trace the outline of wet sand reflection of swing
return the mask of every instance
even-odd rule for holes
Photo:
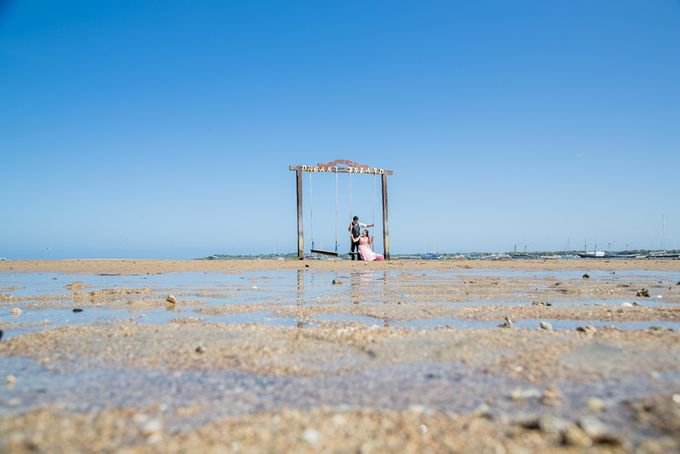
[[[386,270],[382,272],[382,277],[376,277],[376,273],[370,270],[353,271],[350,275],[350,292],[352,304],[355,305],[361,304],[361,300],[364,299],[362,292],[373,290],[380,293],[377,294],[378,300],[382,300],[383,304],[389,304],[387,297],[388,288],[387,287],[389,276]],[[381,318],[384,327],[390,327],[390,319],[386,317]],[[381,290],[378,291],[377,286],[371,285],[378,281],[382,281]],[[365,302],[371,303],[372,299],[368,295]]]
[[[304,269],[297,269],[297,288],[296,292],[297,298],[297,306],[303,306],[304,300]],[[304,318],[299,318],[301,319],[296,320],[296,327],[301,330],[305,324]]]
[[[337,292],[334,297],[330,297],[330,303],[343,305],[349,301],[352,305],[384,303],[382,304],[391,304],[389,284],[390,274],[386,269],[380,272],[368,269],[354,270],[347,274],[334,274],[334,281],[338,280]],[[308,315],[300,314],[296,319],[296,328],[302,329],[308,326],[314,326],[318,321],[313,320],[320,316],[322,320],[341,322],[357,322],[358,317],[360,322],[372,324],[365,320],[373,319],[382,321],[383,327],[389,327],[392,320],[389,316],[365,315],[355,314],[351,310],[348,314],[339,309],[337,312],[331,311],[312,312]],[[305,283],[306,279],[313,293],[315,287],[327,285],[328,274],[324,273],[318,274],[306,268],[297,269],[296,306],[303,308],[308,302],[310,310],[321,303],[317,300],[307,300],[305,296]]]
[[[339,258],[339,214],[338,201],[339,197],[338,182],[338,173],[347,173],[349,180],[349,194],[350,220],[353,214],[352,209],[351,178],[353,174],[365,174],[374,176],[373,187],[373,224],[375,224],[375,208],[377,177],[381,178],[382,205],[383,253],[385,260],[389,260],[390,256],[389,249],[388,199],[387,184],[387,177],[393,174],[393,171],[380,168],[375,168],[345,160],[338,160],[325,164],[319,164],[312,166],[303,165],[297,166],[289,166],[289,170],[296,172],[297,214],[297,254],[299,259],[304,259],[303,207],[302,172],[309,172],[311,252]],[[316,247],[314,239],[312,173],[334,173],[336,178],[335,232],[335,250],[327,250]]]

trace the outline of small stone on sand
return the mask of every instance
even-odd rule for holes
[[[307,429],[302,433],[302,437],[307,443],[314,444],[318,443],[320,440],[321,436],[319,432],[315,430],[311,429]]]
[[[71,291],[75,293],[77,293],[85,287],[83,283],[79,281],[75,281],[70,283],[65,286],[65,289]]]
[[[160,442],[162,438],[162,428],[163,430],[162,422],[156,418],[152,418],[143,423],[141,430],[143,434],[147,439],[148,443],[152,444]]]
[[[477,416],[489,419],[491,419],[492,415],[491,413],[491,409],[488,404],[484,403],[481,403],[473,412],[474,415]]]
[[[542,432],[550,434],[560,434],[568,427],[570,423],[563,419],[549,415],[541,417],[538,421],[538,427]]]
[[[582,430],[574,425],[570,425],[562,432],[562,443],[567,446],[584,447],[591,447],[593,443],[590,437]]]
[[[142,429],[144,434],[148,436],[153,434],[161,430],[162,426],[162,425],[159,419],[154,418],[149,420],[144,423]]]
[[[337,414],[333,416],[332,420],[333,424],[337,427],[341,427],[346,425],[347,423],[347,418],[341,414]]]
[[[511,328],[513,327],[513,323],[511,319],[510,318],[506,316],[503,323],[498,326],[501,328]]]
[[[579,332],[582,332],[590,335],[594,334],[598,331],[597,330],[593,325],[589,324],[588,324],[584,327],[580,326],[575,329]]]
[[[636,293],[636,297],[649,297],[649,291],[645,288],[643,288]]]
[[[559,405],[561,401],[562,397],[560,393],[558,388],[550,384],[544,391],[540,398],[541,402],[545,405],[551,405],[549,406]]]
[[[523,388],[515,388],[510,394],[510,399],[516,401],[525,400],[531,398],[538,398],[542,396],[540,390],[533,388],[521,389]]]
[[[604,402],[600,399],[595,397],[591,397],[586,401],[586,405],[589,410],[597,412],[602,410],[605,406]]]
[[[617,444],[621,441],[619,436],[617,434],[613,433],[611,429],[599,419],[593,416],[585,416],[578,421],[579,425],[583,430],[592,440],[596,442]]]

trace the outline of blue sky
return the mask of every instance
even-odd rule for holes
[[[314,2],[0,1],[0,255],[12,258],[120,257],[190,258],[215,253],[293,252],[295,245],[295,180],[287,165],[346,159],[396,170],[390,181],[390,216],[393,252],[447,251],[535,249],[593,246],[660,248],[662,219],[665,215],[666,247],[680,247],[680,177],[680,1],[569,0],[537,1]],[[315,242],[332,249],[335,236],[335,178],[329,175],[313,176]],[[365,220],[373,219],[373,179],[354,178],[351,208]],[[339,180],[340,239],[350,213],[346,177]]]

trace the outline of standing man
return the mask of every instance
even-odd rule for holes
[[[374,224],[370,224],[359,223],[359,216],[354,216],[351,224],[349,225],[348,230],[351,236],[350,239],[351,242],[350,255],[353,261],[357,256],[361,260],[359,253],[359,238],[361,235],[361,228],[374,227]],[[356,237],[356,241],[354,240]]]

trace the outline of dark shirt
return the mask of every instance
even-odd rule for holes
[[[359,237],[361,234],[361,224],[359,223],[353,223],[351,224],[350,225],[350,230],[351,234],[355,237]]]

